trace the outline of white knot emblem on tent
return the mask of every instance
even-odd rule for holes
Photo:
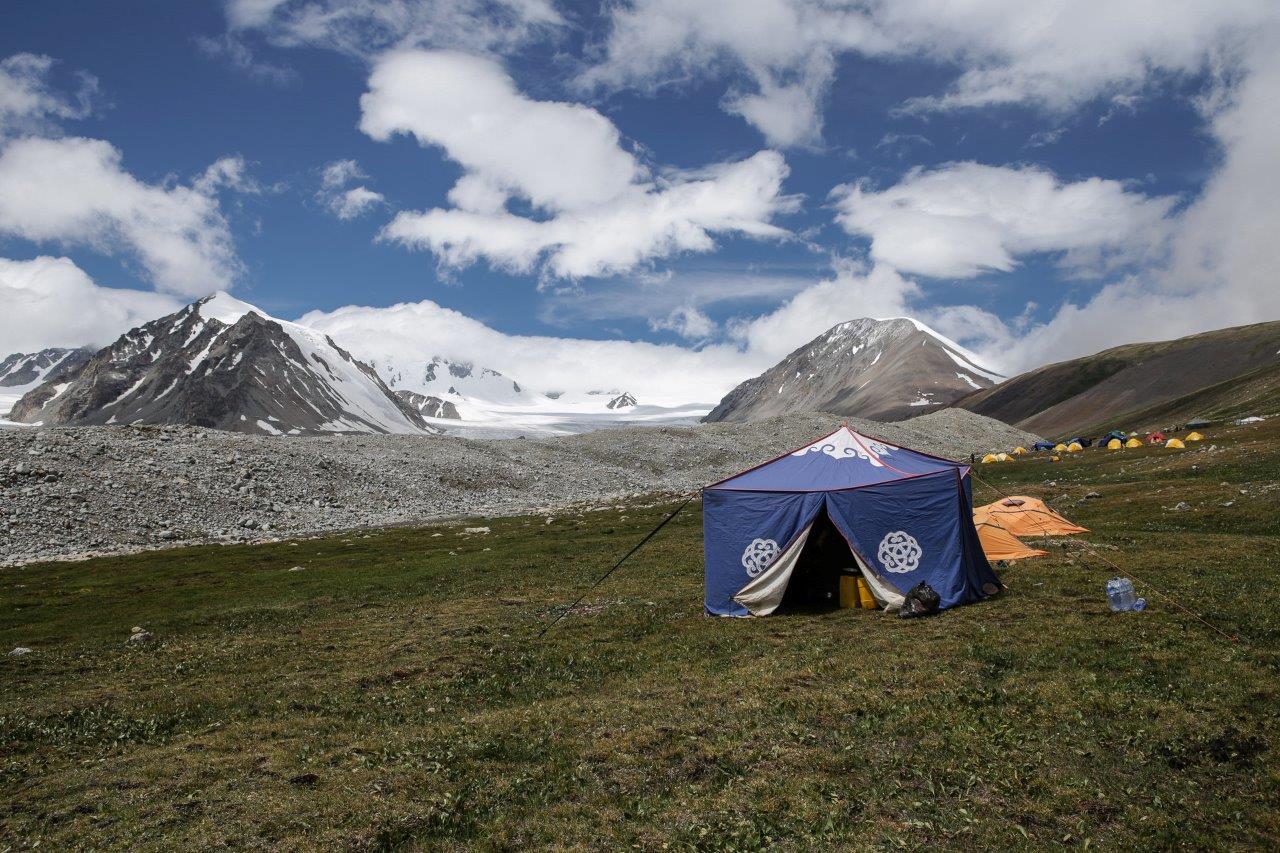
[[[885,570],[892,573],[908,573],[918,569],[922,555],[922,550],[917,540],[905,531],[895,531],[885,535],[879,546],[878,557]]]
[[[892,447],[881,442],[855,433],[845,427],[833,434],[792,453],[793,456],[804,456],[810,453],[823,453],[837,460],[848,459],[860,459],[878,467],[884,467],[879,457],[891,455]]]
[[[756,577],[767,568],[778,556],[781,550],[777,542],[771,539],[763,539],[757,538],[752,541],[743,552],[741,562],[750,577]]]

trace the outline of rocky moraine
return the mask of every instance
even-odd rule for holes
[[[659,494],[687,493],[831,431],[841,419],[806,413],[751,423],[605,430],[575,436],[529,440],[473,440],[436,436],[337,435],[313,437],[259,436],[180,426],[96,427],[0,430],[0,565],[208,542],[232,542],[461,517],[553,512],[594,502],[619,502]],[[902,423],[849,422],[863,432],[954,459],[1035,440],[1030,434],[964,411],[945,410]]]

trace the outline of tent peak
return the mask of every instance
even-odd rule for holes
[[[968,468],[957,462],[906,448],[894,443],[858,432],[846,423],[834,430],[802,446],[706,487],[706,489],[791,492],[838,491],[949,471],[959,471],[962,477],[968,473]]]
[[[813,453],[822,453],[834,459],[857,459],[877,467],[888,467],[884,458],[892,456],[893,451],[900,449],[894,445],[858,433],[845,423],[837,430],[791,453],[791,456],[803,457]]]

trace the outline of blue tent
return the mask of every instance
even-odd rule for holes
[[[939,593],[942,609],[979,600],[999,589],[999,582],[984,555],[972,519],[970,467],[862,435],[845,426],[808,445],[703,489],[706,612],[726,616],[769,615],[795,593],[803,580],[828,584],[843,571],[863,575],[880,605],[901,604],[903,594],[923,580]],[[845,558],[843,566],[832,566],[833,541]],[[820,556],[813,553],[820,539],[826,544]]]
[[[1052,451],[1057,445],[1053,442],[1038,442],[1033,445],[1033,450],[1038,451]]]

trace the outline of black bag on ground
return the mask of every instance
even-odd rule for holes
[[[938,611],[940,604],[940,595],[925,582],[920,582],[905,595],[903,604],[899,611],[900,618],[910,618],[931,614]]]

